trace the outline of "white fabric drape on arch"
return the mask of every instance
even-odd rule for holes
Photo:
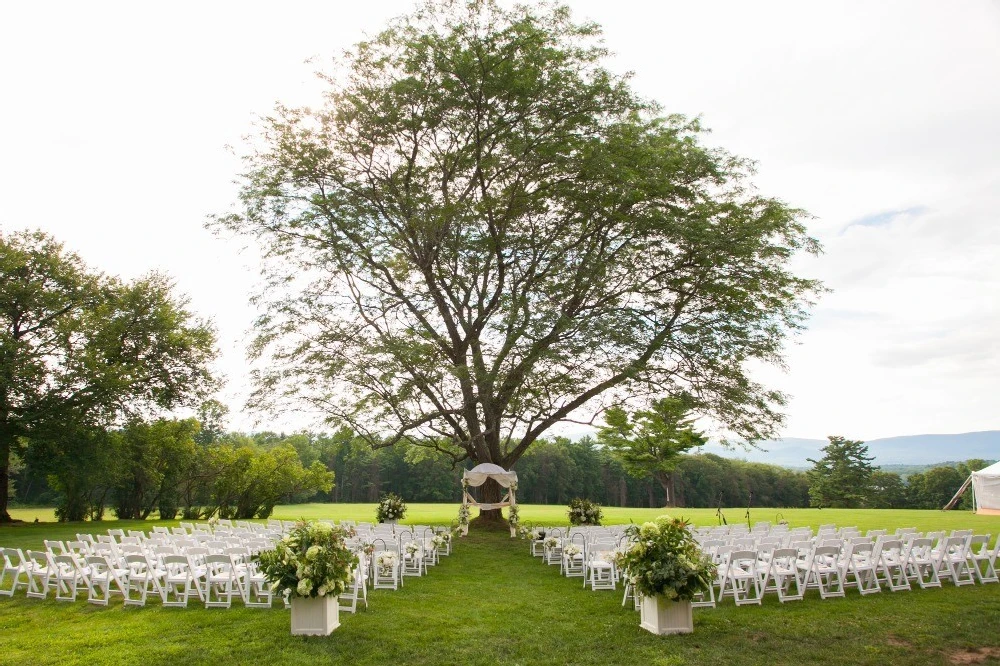
[[[462,504],[476,506],[482,510],[492,510],[504,507],[516,505],[516,496],[517,472],[505,470],[500,466],[490,463],[483,463],[470,470],[465,470],[463,474],[463,497]],[[508,491],[499,503],[479,503],[466,491],[466,486],[478,487],[484,484],[486,480],[491,478]]]

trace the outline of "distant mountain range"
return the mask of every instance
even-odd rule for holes
[[[866,442],[870,455],[875,456],[874,465],[931,465],[948,461],[962,461],[974,458],[989,460],[1000,460],[1000,430],[954,434],[926,434],[875,439]],[[808,468],[812,466],[806,458],[819,459],[828,440],[793,438],[776,439],[760,442],[760,449],[746,450],[741,448],[727,449],[713,442],[699,449],[703,452],[717,454],[724,457],[771,464],[793,468]]]

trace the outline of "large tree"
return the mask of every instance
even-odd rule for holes
[[[214,386],[208,366],[216,353],[213,327],[193,316],[184,299],[174,295],[171,280],[155,273],[128,283],[90,270],[76,254],[66,251],[60,243],[42,232],[0,233],[0,522],[11,521],[6,507],[11,453],[21,452],[30,442],[73,448],[73,433],[88,427],[107,425],[129,414],[183,405],[201,397]]]
[[[700,143],[701,127],[639,98],[624,77],[606,71],[598,26],[574,23],[567,7],[502,7],[490,0],[429,2],[343,55],[320,109],[279,108],[263,121],[247,163],[238,211],[215,218],[215,225],[259,240],[266,257],[267,288],[260,298],[267,310],[257,323],[258,401],[279,407],[302,400],[334,422],[346,423],[378,447],[411,439],[434,444],[456,461],[492,462],[510,468],[547,429],[566,420],[590,421],[607,405],[685,390],[734,434],[753,440],[773,434],[784,397],[750,379],[748,362],[780,363],[782,341],[802,324],[805,306],[819,285],[791,274],[788,261],[797,251],[817,251],[798,211],[755,192],[748,180],[753,165]],[[495,484],[486,484],[487,501],[500,493]]]

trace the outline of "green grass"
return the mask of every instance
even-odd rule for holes
[[[528,554],[527,542],[473,530],[468,538],[457,540],[455,552],[423,578],[408,578],[402,591],[371,591],[369,610],[341,616],[342,625],[330,638],[294,638],[289,635],[289,614],[276,606],[272,611],[241,608],[204,610],[194,602],[189,609],[164,609],[156,602],[144,608],[123,609],[119,602],[106,609],[86,604],[28,600],[21,591],[12,599],[0,598],[0,663],[119,664],[390,664],[802,664],[945,664],[955,655],[985,657],[985,649],[1000,651],[1000,585],[980,586],[860,596],[852,590],[845,599],[821,601],[813,591],[804,601],[782,605],[769,596],[762,607],[735,607],[729,600],[718,608],[695,610],[695,634],[660,638],[640,630],[638,613],[621,607],[621,593],[583,591],[580,579],[566,579]],[[792,525],[857,525],[860,529],[910,527],[926,530],[970,527],[979,532],[1000,533],[1000,518],[930,511],[861,511],[800,510],[782,512]],[[65,538],[79,531],[102,531],[112,525],[29,525],[0,528],[0,545],[39,548],[43,538]],[[306,517],[371,519],[374,505],[306,505],[280,508],[275,515],[284,518]],[[455,516],[456,505],[411,505],[406,522],[445,523]],[[564,507],[523,506],[523,519],[550,524],[564,523]],[[662,510],[605,509],[612,522],[644,521]],[[714,510],[676,511],[700,524],[715,524]],[[775,519],[772,511],[751,512],[752,520]],[[734,522],[746,509],[726,512]],[[137,523],[122,521],[114,526],[127,529]]]

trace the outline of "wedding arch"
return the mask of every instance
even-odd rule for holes
[[[482,510],[493,510],[511,506],[512,513],[516,513],[516,503],[517,473],[512,470],[508,471],[495,464],[489,463],[482,463],[470,470],[464,470],[462,481],[463,490],[462,507],[463,514],[467,517],[469,507],[474,506]],[[493,479],[502,487],[506,489],[506,493],[498,503],[479,503],[469,492],[469,488],[482,486],[489,479]]]

